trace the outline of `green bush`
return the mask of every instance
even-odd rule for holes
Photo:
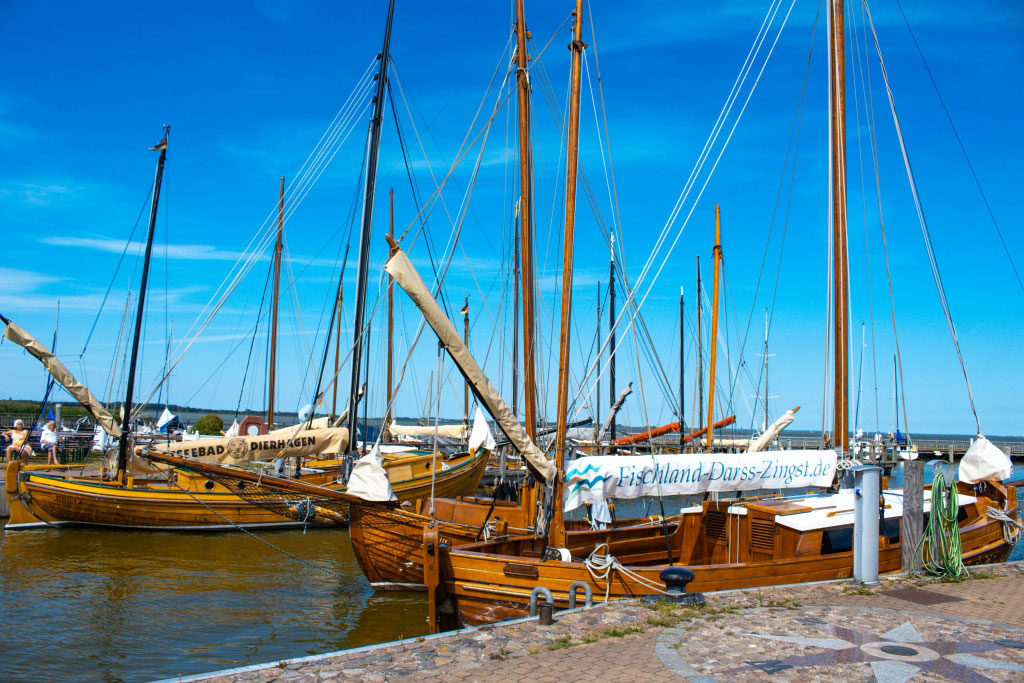
[[[198,433],[204,435],[220,435],[223,428],[223,419],[218,415],[213,413],[209,413],[198,419],[195,424],[195,428]]]

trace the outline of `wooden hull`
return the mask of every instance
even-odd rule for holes
[[[22,529],[58,525],[89,525],[126,528],[175,530],[226,530],[238,527],[299,527],[305,524],[243,499],[199,475],[176,472],[177,487],[171,487],[163,480],[137,482],[131,488],[94,479],[66,477],[20,470],[20,463],[12,463],[7,466],[5,492],[12,511],[5,529]],[[432,457],[426,456],[403,456],[386,464],[393,491],[399,500],[414,500],[430,494]],[[452,496],[472,492],[478,487],[486,465],[486,452],[454,459],[445,471],[439,471],[433,485],[438,495]]]
[[[391,509],[351,504],[349,513],[350,535],[355,555],[361,568],[375,590],[425,590],[422,558],[423,528],[431,517],[404,509]],[[434,517],[439,533],[439,542],[451,547],[473,543],[483,536],[481,528],[486,520],[492,521],[489,534],[496,537],[509,533],[521,534],[526,532],[527,514],[517,503],[499,502],[491,510],[490,500],[437,500]],[[621,537],[651,534],[652,521],[647,519],[622,520],[621,525],[633,530],[620,529],[616,532]],[[584,522],[566,521],[570,534],[570,549],[579,543],[588,543],[588,537],[580,532],[590,527]]]
[[[541,545],[532,537],[507,538],[489,543],[478,543],[459,547],[441,548],[439,596],[450,598],[461,625],[478,625],[527,616],[530,591],[540,585],[552,591],[556,609],[568,608],[570,586],[577,581],[591,586],[595,602],[647,596],[660,596],[665,587],[659,574],[667,568],[665,537],[656,526],[642,536],[623,530],[579,533],[569,544],[574,558],[584,558],[601,543],[608,543],[608,550],[628,571],[615,568],[604,579],[601,571],[575,559],[570,562],[539,559]],[[742,556],[738,562],[701,561],[701,557],[720,557],[706,545],[707,539],[694,533],[701,522],[699,514],[676,524],[668,537],[678,566],[685,566],[696,576],[686,589],[694,593],[850,578],[853,572],[853,551],[825,553],[818,549],[805,548],[806,555],[760,560]],[[1013,546],[1005,540],[1001,523],[985,517],[985,506],[999,502],[981,499],[960,528],[964,562],[971,565],[1006,560]],[[889,573],[901,570],[901,545],[879,538],[879,573]]]

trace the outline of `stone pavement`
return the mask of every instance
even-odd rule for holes
[[[837,680],[889,682],[947,680],[970,682],[1024,680],[1024,563],[972,568],[973,579],[957,584],[901,577],[884,577],[881,586],[866,588],[849,580],[708,594],[708,604],[700,609],[624,602],[556,614],[556,624],[544,628],[531,618],[457,632],[182,679],[217,682],[294,680],[433,681],[530,680],[564,683],[599,680],[640,682],[657,680],[726,681],[759,680],[798,681]]]

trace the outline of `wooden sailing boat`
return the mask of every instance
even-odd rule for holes
[[[573,584],[588,584],[599,601],[662,593],[667,590],[661,572],[675,565],[683,565],[695,575],[688,590],[707,591],[851,577],[852,571],[852,520],[854,492],[776,500],[706,502],[683,511],[683,517],[670,526],[647,528],[642,535],[615,530],[581,532],[573,539],[566,533],[563,518],[562,478],[556,476],[550,525],[534,534],[454,547],[436,543],[437,536],[428,528],[423,536],[437,552],[428,575],[432,619],[440,611],[454,611],[459,624],[472,625],[525,616],[532,588],[542,586],[552,592],[557,607],[567,607]],[[846,239],[843,12],[843,0],[829,1],[832,50],[830,54],[832,148],[834,305],[834,422],[830,442],[843,453],[848,452],[848,363],[846,345],[848,278]],[[564,472],[567,375],[570,325],[575,168],[581,42],[582,0],[577,0],[574,21],[572,96],[570,107],[560,358],[558,428],[555,450],[557,471]],[[989,518],[988,509],[1007,510],[1017,497],[1013,487],[983,482],[975,486],[960,483],[959,533],[966,564],[1005,559],[1013,547],[999,522]],[[900,532],[903,493],[883,495],[885,531],[879,538],[879,571],[899,570],[901,557]],[[444,600],[452,610],[436,609]],[[597,479],[606,479],[608,474],[599,471]]]
[[[184,471],[149,471],[149,476],[136,476],[134,454],[130,449],[130,421],[135,372],[154,230],[167,147],[168,129],[162,141],[152,149],[160,151],[155,180],[130,370],[122,426],[118,427],[100,403],[44,348],[22,330],[9,322],[5,335],[41,359],[54,376],[93,413],[112,437],[120,437],[115,478],[75,477],[13,463],[6,470],[5,492],[12,510],[6,529],[22,529],[49,525],[78,524],[139,528],[184,529],[224,529],[242,526],[292,526],[310,522],[274,509],[263,509],[203,475]],[[414,500],[433,492],[448,496],[473,492],[478,487],[489,453],[483,450],[440,462],[433,454],[409,453],[387,458],[383,466],[397,499]],[[302,478],[305,483],[345,488],[334,480],[341,463],[320,461],[317,470],[307,471]],[[231,452],[233,444],[248,452],[251,439],[238,437],[217,448]],[[273,450],[286,449],[299,439],[293,435],[279,440]],[[273,419],[273,401],[271,397],[267,418]],[[178,444],[167,448],[189,449],[188,444]]]

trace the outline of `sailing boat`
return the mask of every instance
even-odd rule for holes
[[[776,486],[759,478],[782,471],[789,484],[808,473],[814,486],[832,478],[838,457],[836,450],[770,452],[757,456],[764,469],[747,459],[730,462],[724,457],[653,456],[625,466],[618,458],[586,457],[574,461],[564,480],[566,393],[570,326],[577,106],[573,101],[570,112],[561,329],[558,426],[555,450],[557,474],[550,482],[554,492],[549,525],[532,534],[454,547],[434,542],[436,535],[425,529],[425,557],[437,552],[428,580],[432,618],[440,612],[454,612],[459,625],[473,625],[526,616],[532,590],[540,585],[552,592],[556,607],[567,607],[578,584],[589,586],[599,601],[666,593],[666,569],[682,565],[694,575],[687,590],[708,591],[851,577],[854,491],[786,499],[710,501],[683,510],[681,520],[648,529],[641,538],[614,530],[583,532],[570,541],[563,522],[565,507],[589,500],[712,490],[716,481],[727,491]],[[844,87],[833,80],[844,75],[843,1],[830,0],[832,171],[833,204],[834,418],[831,442],[842,454],[849,451],[846,328],[848,317],[848,282],[846,234]],[[958,523],[965,564],[1005,559],[1012,548],[1000,523],[988,517],[989,508],[1004,510],[1017,498],[1014,487],[982,481],[976,485],[960,483]],[[901,559],[902,492],[883,492],[883,532],[879,536],[879,572],[898,571]],[[574,26],[572,96],[578,98],[582,1],[577,0]],[[925,493],[924,508],[930,509],[930,492]],[[437,609],[443,600],[451,609]]]
[[[5,473],[5,493],[12,511],[6,529],[18,529],[67,524],[79,524],[137,528],[213,530],[247,527],[306,525],[312,521],[307,515],[292,513],[291,506],[275,504],[272,508],[255,505],[208,477],[182,469],[164,470],[145,466],[129,446],[132,397],[152,243],[169,132],[169,127],[160,143],[152,149],[160,152],[153,194],[127,392],[121,426],[46,348],[5,317],[5,336],[28,350],[91,412],[105,431],[119,442],[114,478],[73,477],[11,462]],[[440,463],[433,455],[408,453],[389,458],[382,464],[397,499],[416,500],[434,491],[442,496],[469,493],[478,487],[490,451],[481,450]],[[259,450],[296,457],[326,452],[341,453],[349,441],[344,429],[311,430],[299,428],[258,437],[236,437],[213,442],[168,444],[162,448],[216,460],[245,461]],[[301,478],[306,484],[339,487],[329,462],[318,463],[325,466],[305,473]]]

